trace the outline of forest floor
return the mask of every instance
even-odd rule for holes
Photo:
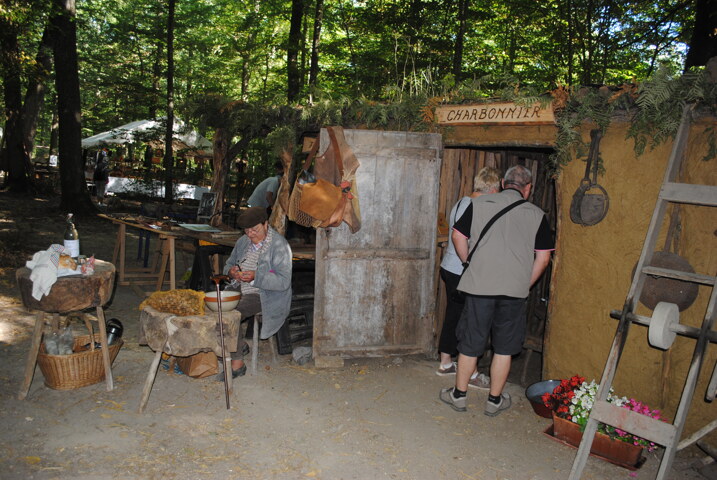
[[[534,414],[514,373],[507,387],[514,406],[494,419],[483,414],[486,392],[470,390],[467,413],[457,413],[438,400],[438,390],[453,383],[453,377],[436,377],[437,360],[423,356],[347,359],[342,368],[320,369],[310,363],[299,367],[288,354],[271,366],[267,344],[262,346],[259,373],[236,379],[230,409],[226,409],[223,386],[211,378],[195,379],[160,368],[144,414],[136,413],[153,351],[137,343],[139,304],[142,299],[129,287],[117,286],[104,315],[123,321],[125,342],[113,366],[115,389],[108,393],[104,382],[74,390],[59,391],[46,387],[38,367],[26,400],[17,400],[35,317],[22,306],[14,272],[36,251],[45,250],[53,243],[61,243],[64,217],[57,198],[17,197],[0,192],[0,379],[4,385],[0,393],[0,479],[367,479],[551,479],[568,477],[576,451],[545,435],[552,422]],[[83,255],[94,253],[98,259],[111,260],[116,228],[102,219],[78,220]],[[645,453],[647,461],[635,472],[591,457],[584,472],[584,479],[655,479],[661,452]],[[705,455],[694,446],[678,453],[668,478],[679,480],[717,478],[714,464],[704,460]],[[539,380],[539,360],[531,360],[530,381]],[[524,355],[518,358],[512,372],[520,372]],[[179,277],[187,267],[179,258]],[[128,260],[134,261],[134,250],[128,247]]]

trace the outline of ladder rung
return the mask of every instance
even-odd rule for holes
[[[698,283],[706,285],[715,285],[716,277],[689,272],[674,270],[652,266],[647,266],[642,269],[642,273],[659,277],[663,277],[676,279],[693,283]]]
[[[601,422],[608,424],[637,436],[641,437],[666,447],[672,445],[676,440],[676,427],[672,424],[656,419],[604,401],[596,401],[593,406],[591,413],[591,417]]]
[[[700,337],[701,333],[701,329],[699,328],[682,324],[675,324],[670,327],[670,330],[680,335],[696,339]],[[639,315],[632,313],[628,313],[627,318],[634,323],[650,327],[651,317]],[[706,333],[708,340],[714,343],[717,343],[717,331],[711,330]],[[620,320],[622,313],[620,310],[612,310],[610,313],[610,317],[615,319]]]
[[[717,186],[666,182],[662,187],[658,198],[672,202],[712,206],[717,206]]]

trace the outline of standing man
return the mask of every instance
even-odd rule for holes
[[[96,197],[99,205],[103,205],[107,185],[109,181],[108,148],[104,148],[99,152],[93,176],[93,179],[95,186]]]
[[[549,263],[554,244],[552,233],[542,210],[533,204],[525,202],[517,206],[498,219],[483,237],[459,283],[458,290],[466,293],[465,305],[456,331],[459,352],[455,387],[442,389],[438,398],[456,411],[466,412],[466,394],[470,377],[491,335],[494,352],[490,371],[490,389],[484,412],[487,416],[495,416],[512,405],[510,395],[503,392],[511,366],[512,356],[521,352],[526,328],[526,302],[530,288],[542,274]],[[532,174],[525,166],[517,165],[507,171],[502,182],[503,192],[475,198],[453,227],[452,237],[459,259],[465,261],[484,227],[496,214],[509,205],[529,197],[532,185]]]
[[[272,207],[276,199],[279,186],[279,181],[283,173],[283,166],[282,162],[277,160],[274,165],[276,171],[275,175],[264,180],[256,187],[247,201],[248,207],[261,207],[268,209]]]

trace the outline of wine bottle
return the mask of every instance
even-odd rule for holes
[[[79,236],[77,231],[73,222],[73,214],[69,212],[66,219],[67,225],[64,234],[64,246],[67,252],[71,257],[76,258],[79,256],[80,249],[79,240]]]

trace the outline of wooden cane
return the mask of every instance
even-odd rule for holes
[[[223,368],[224,372],[224,381],[226,404],[227,409],[230,409],[229,386],[229,382],[231,378],[227,368],[226,356],[227,352],[225,346],[223,327],[222,310],[222,300],[220,288],[220,282],[223,280],[228,280],[228,276],[224,275],[216,275],[211,277],[216,286],[218,307],[219,328],[221,348],[222,350],[222,355],[224,362]]]

